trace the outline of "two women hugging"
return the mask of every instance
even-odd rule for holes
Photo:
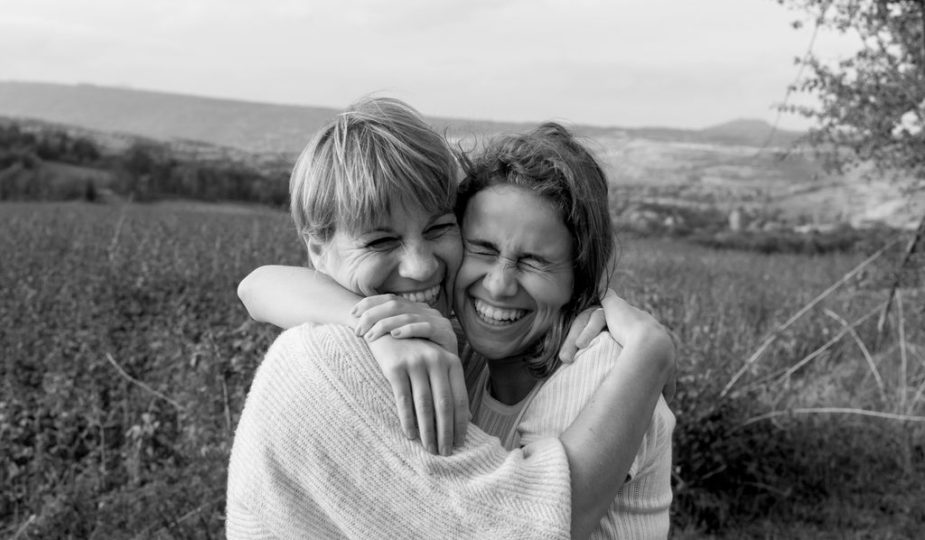
[[[671,436],[675,421],[662,394],[672,386],[675,349],[670,336],[650,315],[631,306],[607,289],[614,249],[605,174],[593,156],[565,127],[549,122],[528,133],[498,137],[473,157],[457,156],[416,111],[398,100],[379,98],[353,104],[317,134],[299,158],[290,181],[292,215],[312,268],[270,266],[257,269],[240,284],[239,295],[253,318],[287,328],[272,345],[257,372],[236,432],[229,470],[226,528],[229,538],[299,537],[664,538],[669,532]]]

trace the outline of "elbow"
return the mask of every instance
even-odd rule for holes
[[[253,271],[240,281],[237,287],[237,294],[239,299],[252,319],[258,322],[265,322],[257,314],[254,309],[256,298],[256,291],[257,287],[255,282],[257,279],[256,275],[260,272],[259,268]]]

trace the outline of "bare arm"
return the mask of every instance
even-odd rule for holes
[[[240,299],[253,319],[260,322],[266,322],[285,329],[308,322],[341,324],[353,327],[355,321],[350,315],[351,309],[362,297],[345,289],[325,275],[308,268],[277,265],[266,265],[256,269],[246,276],[238,285],[237,292]]]
[[[664,386],[672,378],[675,365],[673,343],[667,332],[650,315],[631,306],[615,295],[608,295],[603,301],[610,333],[624,348],[611,371],[575,420],[560,436],[569,461],[572,487],[572,538],[586,538],[595,529],[625,481],[651,420],[656,404]]]

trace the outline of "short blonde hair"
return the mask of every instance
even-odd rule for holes
[[[310,238],[326,243],[339,228],[353,233],[370,227],[391,211],[392,200],[419,206],[430,212],[452,212],[456,198],[458,165],[444,138],[427,125],[419,113],[404,102],[390,98],[367,98],[352,105],[316,134],[297,160],[290,178],[291,213],[300,236],[307,245]]]

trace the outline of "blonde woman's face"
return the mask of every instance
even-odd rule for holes
[[[316,269],[328,275],[344,287],[363,296],[387,293],[396,294],[412,301],[425,303],[449,315],[453,280],[461,263],[462,253],[459,229],[453,213],[432,214],[417,205],[405,205],[394,201],[392,212],[368,229],[352,233],[339,231],[320,248],[318,255],[312,257]]]
[[[502,359],[518,355],[530,349],[551,329],[560,316],[562,309],[572,297],[574,279],[571,235],[551,203],[528,189],[511,185],[497,185],[486,188],[470,199],[462,223],[464,259],[456,279],[455,302],[457,316],[469,342],[475,350],[490,359]]]

